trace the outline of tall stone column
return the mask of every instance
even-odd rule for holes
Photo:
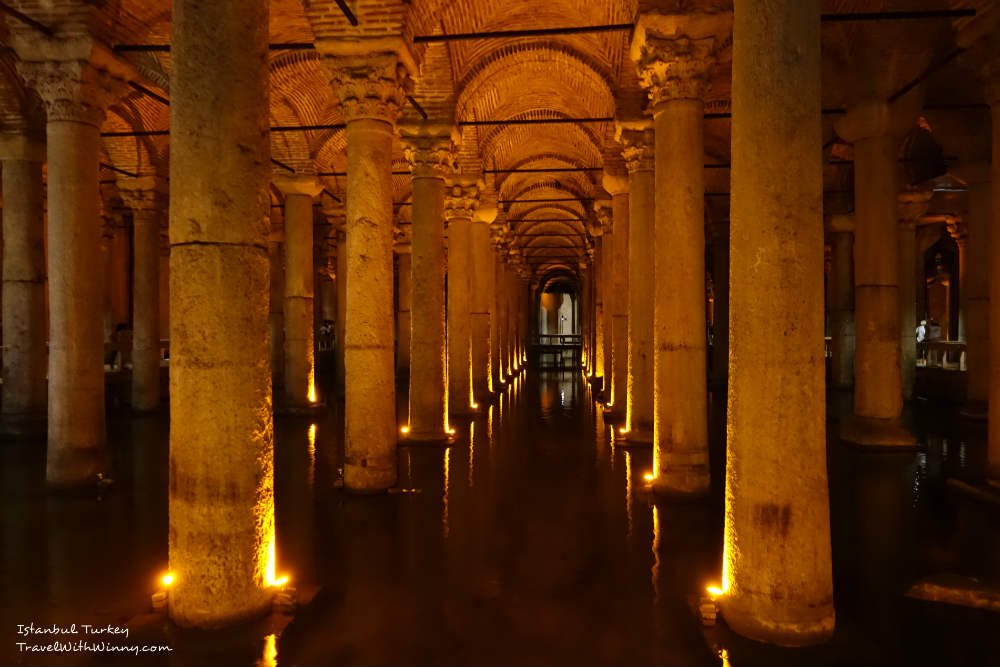
[[[966,342],[966,316],[968,309],[967,277],[968,271],[968,227],[966,221],[959,218],[952,217],[948,221],[946,227],[949,234],[956,243],[958,254],[959,313],[957,331],[957,340]]]
[[[989,354],[989,381],[988,476],[994,480],[1000,480],[1000,353]],[[992,77],[988,98],[991,106],[992,126],[992,143],[991,180],[992,220],[996,223],[1000,218],[1000,131],[996,131],[1000,126],[1000,55],[995,55],[991,73]],[[990,237],[990,279],[989,318],[988,331],[993,332],[991,341],[1000,336],[1000,255],[1000,233],[992,233]]]
[[[129,267],[131,251],[128,230],[125,219],[121,210],[112,208],[108,213],[108,218],[111,222],[109,248],[109,270],[106,276],[109,292],[112,332],[120,325],[128,326],[130,322],[129,306],[130,302]]]
[[[901,365],[898,222],[896,168],[897,140],[893,134],[891,111],[884,102],[869,102],[854,107],[836,123],[837,134],[854,145],[855,161],[854,185],[856,226],[854,251],[855,267],[855,308],[856,330],[854,416],[844,423],[841,436],[845,441],[874,446],[914,446],[915,438],[901,421],[903,398]]]
[[[612,195],[612,250],[614,270],[611,277],[611,290],[614,295],[611,304],[612,319],[611,336],[612,382],[608,396],[608,419],[623,419],[627,405],[629,348],[628,339],[628,322],[630,266],[629,261],[629,202],[628,179],[624,173],[606,169],[603,178],[604,189]]]
[[[985,419],[989,390],[989,375],[990,361],[989,330],[991,245],[991,185],[988,164],[979,163],[965,166],[957,173],[968,185],[968,267],[964,290],[967,294],[965,304],[967,388],[966,401],[961,410],[962,417],[973,419]]]
[[[491,370],[490,381],[494,391],[498,391],[505,382],[506,373],[502,354],[503,344],[503,319],[505,315],[505,302],[503,286],[503,263],[500,258],[503,251],[503,231],[507,225],[495,221],[490,227],[490,243],[492,250],[490,258],[490,264],[493,270],[492,275],[492,284],[490,330],[490,340]]]
[[[904,191],[898,195],[898,248],[899,274],[901,374],[902,393],[904,400],[912,400],[916,373],[917,346],[916,341],[916,298],[918,275],[923,276],[923,268],[918,269],[916,242],[916,230],[921,216],[926,212],[932,193],[931,191]]]
[[[855,338],[853,268],[854,221],[853,216],[835,215],[830,218],[829,227],[832,261],[830,281],[831,302],[829,306],[830,316],[832,359],[831,384],[837,388],[850,388],[854,382],[854,362]]]
[[[397,52],[332,57],[333,87],[340,97],[347,126],[347,274],[345,353],[345,450],[344,483],[347,490],[357,492],[380,492],[394,485],[397,479],[397,432],[394,377],[393,282],[392,151],[395,122],[401,106],[406,75]]]
[[[335,384],[339,399],[344,397],[346,372],[345,367],[345,351],[347,308],[347,287],[349,279],[348,270],[348,254],[346,224],[346,213],[345,216],[335,218],[333,223],[337,240],[336,249],[336,279],[337,317],[335,327],[336,333]]]
[[[238,5],[176,0],[172,37],[170,194],[171,298],[169,561],[176,580],[170,590],[170,617],[181,626],[208,627],[234,623],[265,613],[271,604],[275,562],[272,395],[268,349],[269,279],[268,239],[270,158],[268,135],[268,2],[253,0]]]
[[[490,240],[490,225],[496,217],[497,211],[495,206],[485,203],[475,212],[470,230],[470,323],[474,397],[477,404],[491,399],[494,389],[491,382],[492,364],[491,324],[493,295],[495,290],[492,270],[493,258]]]
[[[590,268],[593,302],[591,311],[592,315],[593,337],[593,373],[595,380],[600,381],[603,385],[606,375],[604,315],[606,292],[604,283],[605,279],[604,264],[605,247],[604,228],[600,220],[594,220],[591,225],[590,232],[591,236],[594,240],[594,256]]]
[[[155,410],[160,405],[160,332],[159,328],[160,308],[160,237],[161,221],[166,219],[167,189],[163,179],[152,177],[119,179],[119,188],[124,204],[132,211],[133,235],[133,295],[132,376],[131,405],[134,410],[143,411]]]
[[[603,380],[600,401],[610,400],[613,382],[613,313],[615,301],[620,297],[613,291],[615,266],[613,211],[610,205],[598,209],[598,222],[603,232],[601,243],[600,263],[601,287],[603,295],[600,327],[602,342],[600,353],[603,369]]]
[[[270,230],[268,238],[269,281],[269,321],[268,328],[269,354],[273,388],[283,387],[284,382],[284,307],[285,275],[284,218],[275,207],[270,214]]]
[[[283,339],[283,408],[291,410],[307,409],[316,404],[314,349],[314,317],[315,281],[313,228],[314,224],[313,200],[323,189],[314,175],[297,175],[281,175],[274,178],[273,183],[284,196],[284,244],[285,266],[283,301],[284,334]]]
[[[449,436],[448,413],[448,365],[446,343],[445,313],[444,207],[445,177],[455,171],[453,146],[454,132],[450,126],[425,126],[413,131],[408,127],[404,137],[406,144],[405,155],[412,168],[413,198],[411,256],[412,290],[411,311],[408,439],[422,441],[446,441]]]
[[[2,162],[3,231],[3,281],[2,294],[3,366],[0,405],[2,409],[0,431],[11,436],[44,434],[46,407],[46,337],[44,230],[44,197],[42,167],[45,157],[45,147],[43,143],[22,135],[0,135],[0,158]]]
[[[447,293],[448,384],[449,414],[464,415],[474,412],[475,398],[473,394],[472,374],[471,311],[471,233],[472,219],[478,205],[479,187],[475,181],[465,178],[451,181],[446,186],[444,216],[448,226]]]
[[[47,110],[48,269],[50,327],[49,332],[47,482],[53,486],[70,486],[95,482],[103,463],[105,432],[103,337],[101,317],[101,274],[93,268],[100,251],[99,169],[100,153],[100,130],[107,106],[125,91],[124,81],[135,74],[103,47],[86,37],[68,38],[59,45],[63,61],[33,61],[31,47],[21,41],[25,34],[12,35],[12,44],[21,57],[18,66],[28,85],[38,92]]]
[[[729,271],[730,249],[730,228],[728,219],[711,224],[711,248],[712,258],[714,298],[712,361],[711,381],[716,389],[726,385],[728,376],[729,334],[729,302],[730,284]]]
[[[731,629],[751,639],[785,645],[805,645],[825,641],[833,635],[834,621],[824,402],[824,245],[822,216],[820,10],[818,0],[763,0],[735,3],[733,62],[733,101],[729,396],[722,610]]]
[[[411,335],[412,287],[412,247],[408,239],[401,239],[394,243],[394,252],[397,264],[397,288],[396,339],[397,343],[396,356],[396,372],[398,376],[405,378],[409,376],[411,365]]]
[[[698,495],[709,490],[706,322],[703,101],[708,88],[709,76],[714,60],[716,20],[707,22],[709,15],[694,15],[678,29],[674,20],[656,14],[643,16],[632,47],[632,57],[637,61],[643,86],[648,90],[655,126],[655,175],[654,276],[671,276],[670,289],[654,290],[654,447],[653,488],[656,493]]]
[[[619,140],[623,145],[623,154],[629,173],[629,238],[628,375],[626,422],[622,438],[633,442],[651,443],[653,439],[653,339],[654,267],[654,134],[652,129],[619,129]]]

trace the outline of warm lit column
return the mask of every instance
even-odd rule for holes
[[[159,329],[160,307],[160,238],[161,220],[166,220],[167,188],[163,179],[152,177],[122,179],[118,181],[120,194],[126,207],[132,210],[133,236],[133,326],[131,360],[132,367],[131,407],[139,412],[157,409],[160,403],[160,333]]]
[[[48,279],[49,310],[48,419],[47,480],[51,486],[64,486],[93,483],[102,467],[106,435],[105,428],[101,272],[93,269],[100,252],[99,167],[101,149],[100,130],[107,106],[125,89],[123,80],[135,74],[88,38],[67,38],[60,52],[76,59],[59,62],[24,62],[27,54],[22,52],[21,72],[28,84],[39,93],[47,110]]]
[[[964,166],[957,174],[968,185],[968,270],[966,276],[967,295],[965,303],[967,390],[966,401],[961,410],[962,417],[974,419],[985,419],[989,390],[989,371],[990,359],[989,336],[990,280],[991,209],[991,187],[988,164],[979,163]]]
[[[855,269],[855,308],[856,330],[854,416],[845,423],[841,435],[844,440],[860,444],[880,446],[913,446],[916,440],[900,419],[903,401],[901,365],[898,222],[896,168],[897,142],[892,132],[890,108],[883,102],[870,102],[853,108],[837,122],[837,133],[841,138],[854,144],[855,164],[854,184],[856,225],[854,251]]]
[[[613,316],[614,304],[619,295],[614,292],[614,273],[616,269],[614,262],[614,244],[613,211],[611,206],[601,208],[598,212],[598,220],[603,230],[600,259],[601,288],[603,293],[600,329],[602,333],[601,358],[603,365],[603,380],[600,401],[606,401],[610,399],[613,382]]]
[[[628,379],[626,418],[624,437],[630,441],[651,443],[653,438],[653,308],[655,287],[654,272],[654,139],[653,130],[622,129],[619,134],[629,175],[629,234]]]
[[[994,351],[989,356],[990,377],[989,382],[988,474],[991,479],[1000,481],[1000,352]],[[996,131],[1000,126],[1000,57],[997,57],[992,66],[992,80],[989,89],[989,97],[992,119],[992,158],[991,179],[992,221],[1000,221],[1000,131]],[[990,264],[990,290],[988,331],[993,332],[990,340],[994,342],[1000,341],[1000,259],[1000,233],[990,234],[990,257],[994,259]]]
[[[292,410],[307,408],[316,403],[314,355],[314,319],[315,281],[313,227],[313,198],[323,190],[315,175],[282,175],[274,178],[274,184],[284,197],[284,250],[285,268],[283,302],[284,335],[283,340],[283,383],[282,392],[284,407]]]
[[[603,223],[597,218],[590,226],[590,233],[594,241],[594,254],[591,266],[591,277],[593,288],[593,305],[592,310],[593,336],[593,346],[592,351],[594,356],[593,369],[594,378],[604,382],[606,375],[604,315],[606,292],[605,285],[606,275],[604,270],[605,240]]]
[[[493,361],[491,357],[491,314],[494,288],[492,267],[493,257],[490,241],[490,225],[496,217],[497,210],[494,205],[484,203],[474,214],[470,230],[470,255],[471,261],[469,278],[471,351],[473,378],[474,402],[478,403],[489,399],[493,391],[491,383],[491,366]]]
[[[904,191],[898,195],[898,259],[900,343],[900,353],[902,393],[904,400],[912,400],[916,373],[917,346],[916,341],[916,298],[918,274],[923,275],[923,267],[917,268],[916,232],[920,217],[925,213],[932,194],[932,191]]]
[[[0,404],[2,411],[1,431],[9,435],[44,434],[46,405],[46,337],[44,231],[44,215],[42,165],[45,158],[45,144],[20,135],[0,135],[0,156],[2,160],[3,272],[2,296],[3,366]]]
[[[611,328],[611,342],[612,384],[607,398],[613,417],[624,416],[627,403],[628,375],[628,318],[629,296],[629,203],[628,182],[626,174],[605,170],[603,180],[604,187],[612,196],[612,225],[614,232],[612,236],[612,248],[614,270],[610,278],[610,288],[613,295],[611,306],[612,321]]]
[[[181,626],[211,626],[234,623],[265,612],[271,605],[275,550],[272,399],[268,350],[269,285],[268,231],[270,166],[268,133],[268,1],[252,0],[233,5],[192,0],[175,0],[172,39],[170,189],[171,298],[169,560],[176,579],[170,591],[170,617]]]
[[[339,95],[346,122],[347,162],[347,269],[345,353],[345,441],[344,486],[350,492],[380,492],[394,485],[397,479],[397,425],[395,400],[393,302],[393,226],[392,153],[395,122],[402,102],[405,71],[396,52],[331,58],[332,86]]]
[[[413,203],[411,237],[411,315],[408,437],[413,440],[444,441],[448,436],[448,388],[445,316],[444,203],[445,177],[454,171],[453,135],[450,126],[424,128],[414,133],[406,132],[406,156],[412,168]]]
[[[463,415],[474,411],[475,402],[472,383],[471,308],[471,222],[478,203],[479,187],[475,181],[467,179],[457,179],[446,186],[444,215],[448,228],[447,283],[447,317],[449,414]]]
[[[829,305],[830,317],[832,360],[831,385],[838,388],[848,388],[853,386],[855,338],[854,315],[853,259],[854,220],[853,216],[843,215],[835,215],[830,217],[829,230],[831,250],[831,264],[830,286],[831,300]]]
[[[285,277],[284,260],[284,222],[279,208],[271,208],[270,229],[268,240],[269,280],[269,322],[268,326],[269,356],[273,387],[282,387],[284,380],[284,282]]]
[[[713,330],[713,343],[711,351],[711,380],[717,390],[726,385],[728,376],[729,332],[729,257],[730,239],[729,220],[726,220],[711,223],[711,239],[712,273],[714,295]],[[724,398],[724,393],[713,391],[714,402],[721,402]]]
[[[834,619],[824,405],[824,247],[822,214],[820,0],[764,0],[735,3],[733,62],[733,101],[729,397],[722,611],[731,629],[752,639],[784,645],[804,645],[828,640],[834,631]]]
[[[968,228],[966,222],[959,218],[950,217],[947,222],[946,227],[949,234],[956,243],[958,254],[957,260],[958,264],[959,312],[957,331],[957,340],[965,342],[966,338],[966,315],[968,308],[967,278],[968,246],[967,242],[968,234]]]
[[[716,39],[701,26],[691,35],[673,32],[670,26],[660,25],[656,15],[642,17],[643,31],[637,33],[632,49],[639,66],[642,83],[648,91],[654,119],[655,141],[655,175],[654,274],[660,284],[670,275],[670,289],[657,289],[653,291],[654,317],[654,439],[653,488],[657,493],[704,494],[710,487],[708,461],[704,179],[704,98],[713,61]]]
[[[506,224],[495,222],[490,225],[490,240],[491,250],[490,265],[492,269],[492,285],[490,331],[491,351],[491,373],[490,380],[494,391],[499,391],[505,380],[506,372],[502,353],[503,347],[503,319],[505,315],[505,296],[503,288],[503,264],[501,257],[503,250],[503,237]]]
[[[396,301],[397,305],[396,320],[396,372],[399,377],[407,378],[411,367],[411,332],[412,286],[412,247],[408,238],[404,238],[401,243],[398,239],[394,244],[394,252],[397,264],[397,290]]]
[[[346,223],[346,214],[335,217],[332,222],[335,229],[336,239],[336,295],[337,305],[335,329],[336,333],[335,384],[338,397],[343,398],[345,390],[345,357],[347,285],[349,280],[348,271],[348,257]]]

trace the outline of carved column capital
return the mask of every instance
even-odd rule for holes
[[[444,178],[455,174],[457,168],[456,161],[455,147],[458,142],[456,127],[445,125],[423,125],[399,127],[404,151],[404,157],[410,166],[414,177],[421,178]]]
[[[454,220],[471,221],[476,211],[479,207],[479,198],[482,185],[478,182],[467,178],[450,180],[446,183],[444,213],[445,220],[450,223]]]
[[[613,233],[613,208],[610,200],[595,200],[595,216],[597,224],[605,233]]]
[[[622,146],[622,156],[626,164],[629,173],[633,174],[639,171],[650,171],[654,170],[655,148],[655,139],[653,130],[649,128],[633,128],[619,125],[616,132],[616,139]]]
[[[332,74],[331,82],[341,102],[346,122],[362,119],[373,119],[395,124],[411,82],[406,66],[401,62],[397,53],[387,52],[363,55],[327,57],[326,63]]]
[[[166,211],[168,204],[168,191],[165,179],[154,176],[144,176],[136,178],[130,177],[119,178],[117,182],[118,186],[118,193],[122,200],[123,204],[134,212],[141,211],[155,211],[162,212]]]
[[[272,182],[277,189],[286,197],[293,195],[303,195],[313,198],[319,195],[323,190],[323,184],[313,175],[299,174],[295,175],[287,174],[283,174],[273,177]]]
[[[99,127],[104,121],[107,108],[127,92],[127,81],[120,77],[85,60],[19,61],[17,68],[27,85],[36,91],[44,103],[48,122],[59,121],[73,121]]]
[[[393,249],[396,254],[409,254],[411,251],[412,235],[412,224],[402,224],[393,226]]]
[[[692,39],[685,35],[663,36],[647,31],[644,40],[636,48],[636,61],[641,84],[648,92],[650,103],[653,108],[668,101],[679,99],[704,99],[709,89],[711,69],[715,63],[715,39],[711,37]]]

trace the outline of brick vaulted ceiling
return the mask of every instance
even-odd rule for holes
[[[343,128],[281,130],[290,127],[343,125],[343,118],[326,69],[312,45],[320,41],[399,34],[411,44],[414,37],[633,23],[640,10],[687,11],[724,0],[512,0],[345,0],[359,23],[353,27],[335,0],[270,0],[271,88],[272,157],[289,168],[304,172],[341,173],[347,168]],[[641,117],[646,99],[628,53],[630,31],[616,31],[415,43],[412,50],[419,70],[412,96],[432,118],[458,122],[519,119]],[[823,95],[827,192],[849,192],[850,166],[829,157],[837,150],[833,126],[837,111],[865,96],[890,96],[960,47],[972,46],[927,77],[913,94],[921,96],[931,127],[944,127],[938,139],[947,154],[958,155],[981,144],[963,128],[988,127],[984,110],[981,40],[965,43],[998,20],[995,0],[823,0],[823,13],[976,9],[977,16],[897,21],[828,22],[823,29]],[[556,233],[549,241],[583,257],[591,199],[604,198],[600,171],[502,173],[506,170],[621,166],[613,121],[551,124],[461,125],[460,167],[464,173],[484,175],[490,195],[502,200],[549,200],[503,207],[517,244],[531,244],[525,229]],[[121,49],[127,45],[168,45],[171,33],[171,0],[15,0],[8,4],[58,32],[76,24],[113,46],[140,71],[146,92],[134,91],[111,108],[104,126],[103,161],[117,169],[134,174],[164,173],[170,143],[167,135],[116,136],[112,134],[169,130],[169,50]],[[710,196],[709,215],[725,215],[728,187],[730,66],[724,49],[706,103],[705,137],[706,189]],[[11,49],[0,50],[0,130],[19,130],[40,123],[36,96],[18,81]],[[409,176],[394,176],[396,204],[406,203],[410,194]],[[337,175],[323,177],[330,192],[342,196],[346,178]],[[406,171],[401,145],[396,147],[394,171]],[[419,119],[413,106],[405,109],[403,121]],[[0,44],[14,19],[5,15]],[[529,222],[555,219],[567,222]]]

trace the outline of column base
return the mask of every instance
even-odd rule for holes
[[[615,435],[615,441],[619,443],[623,446],[651,446],[653,442],[653,432],[652,428],[641,428],[634,428],[628,431],[616,430]]]
[[[652,492],[659,497],[696,500],[707,497],[711,489],[711,483],[710,474],[707,466],[695,466],[662,472],[652,480]]]
[[[5,439],[28,438],[43,438],[47,433],[47,413],[12,413],[0,415],[0,438]]]
[[[456,439],[456,434],[454,431],[448,432],[435,432],[431,431],[423,432],[417,432],[409,431],[401,434],[398,440],[400,446],[448,446],[454,443]]]
[[[104,447],[72,448],[66,448],[60,453],[50,440],[48,444],[48,454],[46,472],[46,483],[49,488],[55,490],[69,490],[96,487],[102,483],[106,452]]]
[[[959,415],[961,419],[971,421],[988,421],[988,407],[985,401],[968,401],[959,410]]]
[[[801,616],[808,619],[800,622],[768,621],[754,607],[753,600],[739,601],[723,597],[720,601],[723,617],[727,625],[736,633],[753,640],[788,647],[811,646],[827,642],[832,638],[835,626],[835,615],[832,603],[819,608],[803,606]]]
[[[869,447],[900,448],[915,448],[918,444],[915,436],[900,418],[890,419],[880,419],[861,417],[853,415],[844,419],[840,434],[841,440],[846,442]]]
[[[346,493],[361,494],[377,494],[386,492],[397,483],[397,465],[373,465],[370,460],[367,465],[347,462],[344,466],[344,489]]]

